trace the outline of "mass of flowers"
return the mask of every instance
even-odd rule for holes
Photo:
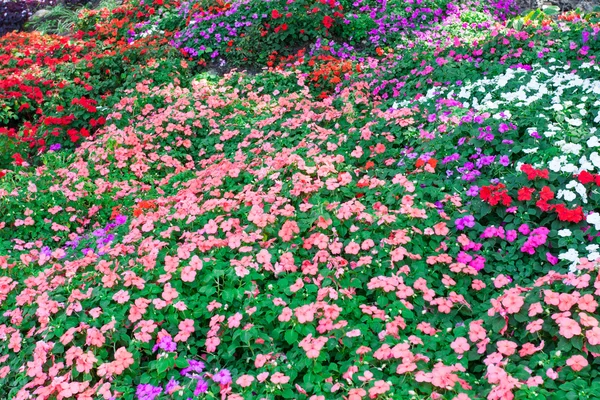
[[[600,392],[600,69],[600,12],[520,10],[510,1],[455,3],[446,0],[382,1],[378,0],[206,1],[131,0],[114,9],[84,10],[69,37],[15,31],[0,39],[0,399],[211,399],[234,400],[247,399],[597,399]]]

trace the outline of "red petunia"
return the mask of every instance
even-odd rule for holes
[[[279,12],[278,10],[274,9],[273,11],[272,9],[271,16],[273,19],[277,19],[281,17],[282,16]]]
[[[323,17],[323,21],[322,21],[324,26],[328,29],[330,29],[333,24],[333,18],[330,18],[332,17],[326,15],[326,16]]]

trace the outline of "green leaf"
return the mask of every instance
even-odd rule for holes
[[[291,329],[290,328],[284,335],[284,337],[287,343],[289,344],[293,344],[297,342],[298,336],[297,332],[295,330]]]
[[[542,6],[542,11],[549,16],[551,16],[556,15],[560,13],[560,8],[557,6],[544,6],[543,8]]]

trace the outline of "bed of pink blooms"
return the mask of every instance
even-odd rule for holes
[[[272,70],[263,80],[235,72],[216,82],[198,78],[188,90],[175,83],[155,88],[150,78],[117,103],[100,134],[69,156],[57,151],[45,154],[43,166],[8,173],[0,186],[2,249],[0,260],[0,397],[15,399],[174,399],[201,398],[242,399],[460,399],[597,398],[600,388],[599,264],[600,144],[596,132],[600,87],[593,53],[565,42],[567,60],[544,60],[538,67],[508,69],[502,76],[453,88],[492,96],[500,109],[490,112],[463,92],[471,107],[426,87],[416,101],[389,107],[360,79],[326,99],[313,98],[301,72]],[[523,86],[531,92],[522,101],[540,96],[529,108],[517,104]],[[520,40],[521,34],[506,29],[504,40]],[[281,85],[274,91],[263,87],[269,79]],[[547,109],[555,93],[563,98]]]

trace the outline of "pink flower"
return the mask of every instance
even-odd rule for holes
[[[575,355],[571,357],[566,361],[566,365],[570,367],[575,371],[579,371],[588,366],[588,362],[587,359],[580,355]]]
[[[245,388],[251,385],[255,378],[249,375],[242,375],[236,380],[236,384],[240,385],[240,386]]]
[[[284,384],[289,382],[290,378],[282,373],[278,372],[275,372],[271,377],[271,381],[275,384]]]
[[[505,356],[509,356],[515,353],[517,346],[517,344],[511,341],[506,340],[502,340],[502,341],[497,342],[497,347],[499,352]]]
[[[294,235],[294,234],[298,234],[300,231],[298,226],[296,222],[291,220],[287,220],[283,225],[279,232],[279,237],[281,237],[284,242],[286,242],[291,241]]]
[[[451,348],[458,354],[462,354],[470,349],[470,345],[468,343],[467,339],[463,337],[459,337],[454,340],[450,345]]]
[[[369,390],[369,397],[372,399],[376,398],[378,395],[383,394],[390,390],[391,386],[386,382],[382,380],[379,380],[373,383],[375,384]]]

